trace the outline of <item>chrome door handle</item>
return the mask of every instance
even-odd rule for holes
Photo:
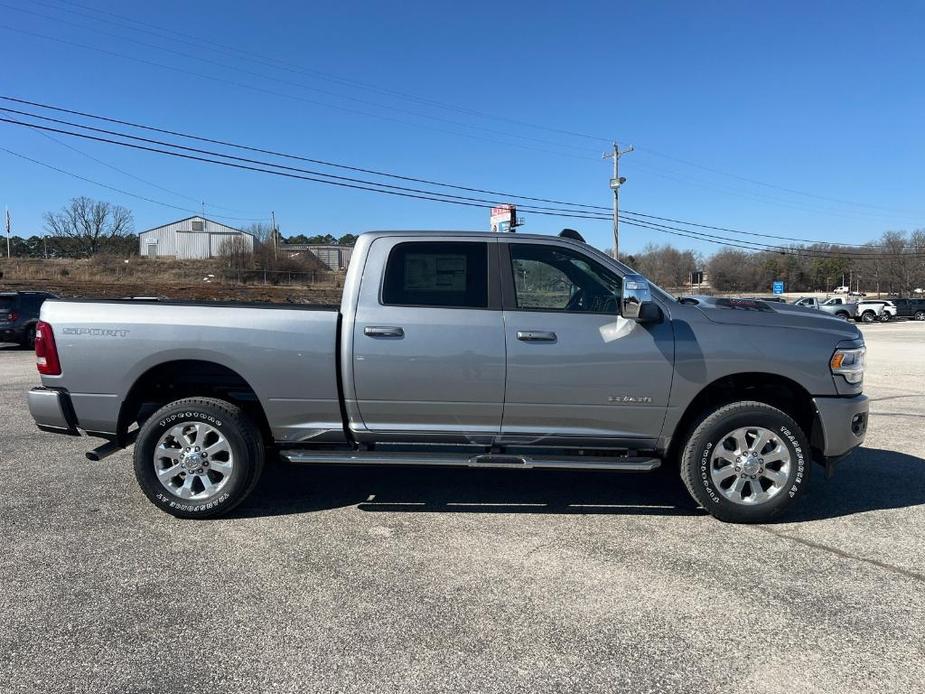
[[[521,341],[534,342],[557,342],[557,336],[555,332],[549,331],[526,330],[524,331],[517,331],[517,339]]]
[[[366,326],[364,329],[364,335],[372,337],[383,337],[400,338],[404,337],[404,333],[403,328],[390,326]]]

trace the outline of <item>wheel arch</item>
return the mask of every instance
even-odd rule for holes
[[[822,454],[821,429],[812,395],[799,383],[782,375],[762,372],[746,372],[726,375],[703,387],[687,406],[676,424],[666,454],[667,460],[677,460],[681,448],[693,429],[704,415],[732,402],[747,400],[753,400],[776,407],[794,419],[801,428],[809,441],[815,458]]]
[[[254,421],[267,441],[272,441],[269,424],[257,393],[247,380],[232,368],[207,359],[175,359],[161,362],[150,367],[139,376],[128,390],[119,412],[117,427],[117,440],[122,445],[126,444],[128,428],[135,422],[140,428],[149,416],[161,406],[179,399],[196,396],[213,397],[231,402],[242,408]]]

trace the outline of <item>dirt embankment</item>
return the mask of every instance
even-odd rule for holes
[[[344,274],[317,269],[303,269],[270,271],[228,268],[213,260],[191,261],[103,258],[88,259],[0,259],[0,291],[33,290],[48,291],[65,298],[89,298],[157,297],[174,300],[205,301],[268,301],[276,303],[306,303],[339,304]]]

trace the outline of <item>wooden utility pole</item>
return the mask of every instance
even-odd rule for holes
[[[278,261],[278,232],[276,224],[275,211],[271,211],[272,225],[272,231],[274,250],[274,259]]]
[[[619,159],[623,155],[633,151],[634,147],[630,146],[621,151],[617,142],[612,143],[612,151],[608,153],[604,153],[603,159],[613,159],[613,175],[610,181],[610,187],[613,193],[613,257],[618,259],[619,249],[619,189],[626,179],[619,176]]]

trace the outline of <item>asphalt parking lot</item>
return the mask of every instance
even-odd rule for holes
[[[866,392],[874,399],[867,443],[826,482],[819,467],[795,514],[772,526],[722,525],[694,507],[674,475],[511,471],[331,469],[274,465],[234,517],[204,522],[180,521],[158,511],[137,489],[127,451],[95,464],[83,458],[89,441],[37,432],[25,407],[24,392],[38,381],[31,352],[0,348],[0,691],[7,692],[581,692],[925,692],[925,323],[864,325],[869,350]]]

